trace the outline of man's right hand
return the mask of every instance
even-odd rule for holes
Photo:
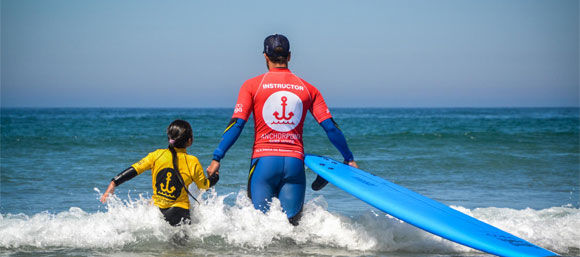
[[[220,162],[216,161],[217,160],[212,160],[211,164],[210,165],[207,169],[208,176],[212,176],[213,174],[217,174],[219,175]]]

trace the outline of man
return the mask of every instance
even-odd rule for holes
[[[309,109],[317,122],[324,128],[330,140],[341,153],[346,163],[352,166],[357,167],[352,154],[348,147],[344,136],[334,121],[320,93],[316,88],[292,73],[287,67],[291,57],[289,41],[285,36],[276,34],[267,37],[264,41],[264,56],[269,72],[248,80],[241,87],[233,116],[223,135],[220,143],[214,153],[212,162],[208,168],[208,174],[212,174],[219,170],[220,162],[229,148],[235,143],[251,113],[254,112],[255,132],[255,139],[248,183],[248,194],[255,208],[266,212],[273,197],[277,197],[292,224],[297,226],[304,202],[305,190],[304,153],[302,137],[304,120]],[[328,183],[318,176],[312,186],[313,190],[319,190]]]

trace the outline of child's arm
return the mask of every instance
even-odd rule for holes
[[[137,170],[131,166],[113,178],[104,194],[102,195],[101,200],[102,203],[105,203],[109,196],[114,193],[116,187],[125,182],[137,176],[138,174]]]
[[[207,179],[204,173],[202,166],[197,159],[196,157],[195,159],[195,163],[194,167],[192,171],[193,176],[192,177],[193,182],[197,185],[199,189],[208,189],[216,184],[219,180],[219,172],[217,171],[210,175],[208,171],[208,175]]]
[[[100,200],[103,203],[105,203],[110,195],[114,193],[116,187],[129,180],[133,178],[147,170],[151,169],[153,163],[156,158],[159,154],[160,150],[150,153],[138,162],[134,164],[125,170],[123,171],[113,178],[104,194],[102,196]]]
[[[104,194],[101,197],[100,201],[103,203],[105,203],[110,195],[114,193],[116,185],[115,184],[112,180]]]

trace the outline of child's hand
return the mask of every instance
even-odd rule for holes
[[[107,200],[110,195],[114,193],[116,185],[115,184],[112,180],[108,187],[106,191],[102,196],[100,200],[102,203],[106,203]]]
[[[208,176],[212,176],[213,174],[217,174],[219,175],[220,162],[213,160],[212,161],[210,165],[207,169]]]

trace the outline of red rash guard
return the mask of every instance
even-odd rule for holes
[[[232,118],[239,118],[247,121],[250,114],[254,112],[255,130],[255,138],[252,158],[267,156],[286,156],[304,159],[304,153],[302,136],[305,117],[309,109],[318,123],[332,117],[328,108],[320,92],[313,86],[292,73],[289,69],[281,68],[273,68],[269,72],[246,81],[241,87],[234,113]]]

